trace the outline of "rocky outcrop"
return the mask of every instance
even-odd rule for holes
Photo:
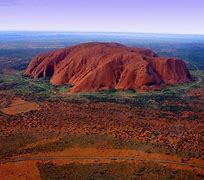
[[[151,90],[158,89],[163,85],[189,82],[190,78],[190,74],[184,61],[173,58],[164,58],[160,57],[151,50],[140,48],[133,48],[115,43],[86,43],[50,52],[46,54],[40,55],[33,59],[24,74],[35,78],[51,76],[50,82],[54,85],[72,84],[71,92],[92,92],[100,90],[116,89],[121,90],[138,90],[136,89]]]

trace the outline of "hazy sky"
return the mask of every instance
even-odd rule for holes
[[[102,32],[106,31],[111,32],[142,32],[165,33],[175,33],[198,34],[204,34],[204,0],[0,0],[0,30],[34,30],[42,31],[40,30],[57,31],[95,31]]]

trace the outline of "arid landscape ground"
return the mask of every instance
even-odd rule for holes
[[[21,40],[0,44],[0,164],[0,180],[23,179],[148,179],[204,179],[204,60],[204,42],[196,43],[186,41],[181,43],[168,41],[161,43],[151,40],[143,44],[141,39],[137,45],[130,39],[118,39],[119,42],[133,46],[151,48],[160,55],[164,56],[181,58],[185,60],[193,78],[192,82],[165,87],[158,91],[139,92],[135,91],[106,90],[89,93],[69,93],[70,85],[55,86],[50,84],[48,78],[33,79],[23,75],[24,71],[32,58],[40,53],[67,46],[72,42],[68,39],[54,41],[40,40],[32,43]],[[95,40],[108,41],[116,40],[116,36],[111,39],[99,38]],[[78,40],[84,39],[75,35]]]

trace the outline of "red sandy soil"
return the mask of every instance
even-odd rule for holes
[[[177,155],[170,155],[157,152],[150,152],[126,149],[113,149],[113,147],[102,144],[97,148],[93,147],[84,148],[80,147],[69,148],[62,151],[49,152],[45,153],[38,153],[22,154],[15,157],[18,158],[25,158],[25,161],[19,162],[11,162],[0,164],[0,180],[20,179],[40,179],[39,172],[36,165],[37,162],[44,162],[39,160],[26,160],[26,158],[51,157],[59,156],[59,159],[49,160],[58,165],[73,163],[80,163],[84,164],[91,163],[131,162],[135,160],[125,160],[126,157],[149,162],[155,162],[165,167],[177,170],[185,170],[192,171],[200,175],[204,174],[203,170],[204,162],[204,144],[203,137],[204,119],[203,112],[183,112],[183,117],[178,118],[175,114],[168,112],[173,117],[178,119],[170,120],[161,117],[157,118],[161,111],[133,107],[126,105],[111,103],[96,103],[92,102],[76,103],[62,102],[64,101],[48,102],[39,102],[41,109],[11,116],[4,114],[0,114],[0,137],[18,134],[34,134],[40,136],[47,133],[53,135],[55,138],[44,139],[27,145],[17,150],[29,149],[40,145],[44,145],[58,141],[58,137],[63,137],[69,135],[77,135],[81,136],[89,134],[110,136],[121,140],[121,142],[130,140],[137,141],[146,142],[159,145],[164,146],[177,153],[181,152],[190,151],[195,152],[199,154],[197,158],[189,157],[182,158]],[[3,107],[12,102],[16,97],[14,94],[5,92],[0,99],[0,106]],[[190,115],[197,115],[199,120],[191,121],[184,119]],[[86,157],[88,159],[66,159],[62,157]],[[105,158],[94,160],[93,156],[100,157]],[[113,158],[117,156],[125,159],[119,160]],[[202,89],[198,91],[199,98],[202,94]],[[21,100],[15,102],[17,105]],[[12,155],[11,159],[16,158]]]
[[[139,162],[144,162],[157,163],[167,168],[170,168],[176,170],[185,170],[192,171],[200,175],[204,175],[204,171],[203,168],[204,162],[203,160],[191,159],[184,162],[183,159],[177,156],[173,156],[156,153],[152,154],[153,153],[147,153],[140,151],[131,150],[123,149],[107,149],[85,148],[80,148],[76,147],[74,148],[70,148],[63,151],[43,153],[22,155],[17,157],[17,159],[14,157],[10,158],[15,161],[2,164],[0,164],[0,178],[6,178],[31,179],[39,179],[39,173],[37,170],[36,163],[41,162],[52,161],[54,164],[59,165],[75,163],[85,164],[94,163],[100,163],[123,162],[130,163]],[[48,158],[47,160],[43,160],[44,158]],[[39,158],[42,157],[42,160]],[[129,158],[129,160],[126,159]],[[17,160],[20,159],[20,161]]]
[[[0,110],[6,114],[10,115],[14,115],[20,113],[28,112],[34,110],[39,110],[40,108],[38,104],[34,102],[28,102],[20,98],[14,98],[16,99],[12,100],[11,104],[7,107],[0,109]]]
[[[85,103],[79,104],[64,102],[45,102],[41,104],[41,110],[16,115],[12,117],[5,115],[0,116],[0,136],[9,136],[13,134],[27,133],[40,134],[49,133],[55,135],[55,136],[60,135],[64,136],[69,135],[79,135],[81,136],[89,134],[102,135],[109,136],[123,140],[134,140],[142,142],[148,142],[154,144],[159,144],[167,148],[172,149],[176,152],[187,151],[197,152],[200,156],[204,157],[203,124],[204,120],[203,112],[197,112],[193,115],[197,115],[199,120],[191,121],[180,119],[173,114],[170,114],[170,120],[166,120],[165,118],[157,118],[161,112],[153,110],[149,110],[147,111],[141,108],[135,108],[125,105],[110,103]]]
[[[190,74],[184,61],[172,58],[164,58],[160,57],[151,50],[140,48],[132,48],[116,43],[87,43],[62,49],[45,54],[40,55],[33,59],[24,74],[35,78],[51,76],[50,82],[55,85],[70,84],[75,85],[69,92],[91,92],[101,90],[115,89],[124,90],[134,90],[138,89],[147,90],[155,90],[166,84],[172,84],[188,82],[190,79]]]
[[[38,169],[36,165],[36,161],[29,161],[25,162],[11,163],[0,164],[0,180],[39,180],[41,179],[40,176]]]
[[[53,137],[55,138],[51,138],[47,139],[49,138],[43,139],[42,139],[34,143],[32,143],[18,149],[19,150],[28,149],[33,148],[37,146],[44,145],[46,144],[55,142],[59,140],[61,138],[57,137]]]

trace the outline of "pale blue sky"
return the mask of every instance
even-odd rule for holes
[[[204,34],[204,0],[0,0],[0,30],[18,30],[41,31],[73,31],[116,32],[130,32],[157,33]]]

